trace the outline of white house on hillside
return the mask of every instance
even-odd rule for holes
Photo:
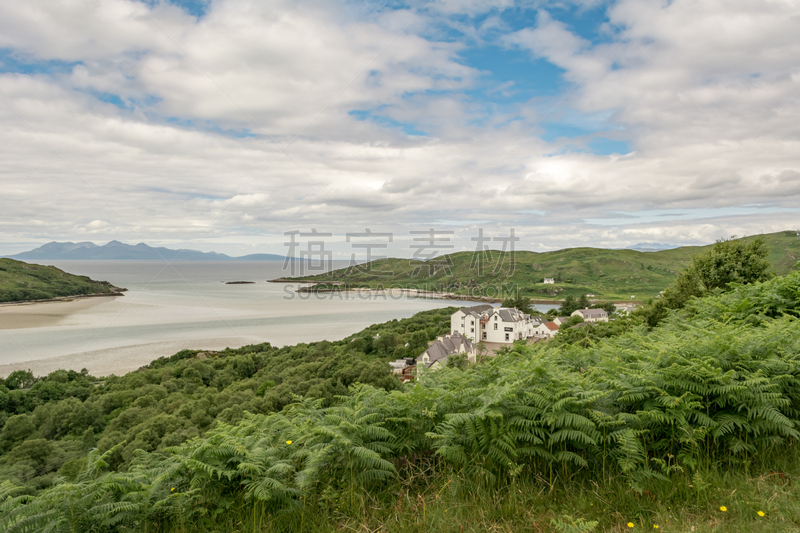
[[[474,342],[512,343],[516,340],[522,340],[537,336],[542,321],[514,308],[496,308],[490,305],[477,306],[461,308],[451,316],[451,332],[461,334]]]
[[[460,309],[451,315],[451,326],[450,331],[453,333],[460,333],[473,341],[480,340],[482,329],[482,321],[485,313],[493,309],[493,305],[485,304],[471,307],[465,307]]]
[[[544,278],[543,284],[554,284],[555,282],[554,278]]]
[[[534,329],[534,336],[541,338],[551,338],[557,334],[559,330],[559,325],[554,322],[544,322],[537,325]]]
[[[583,318],[584,322],[609,322],[608,314],[605,310],[601,309],[580,309],[573,312],[571,316],[579,315]]]

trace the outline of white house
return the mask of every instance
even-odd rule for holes
[[[472,341],[480,341],[481,327],[481,321],[484,313],[494,309],[492,305],[485,304],[472,307],[465,307],[460,309],[451,315],[451,326],[450,331],[453,333],[460,333]]]
[[[555,282],[554,278],[544,278],[543,284],[554,284]]]
[[[560,326],[564,323],[570,318],[568,317],[556,317],[553,321],[556,325]]]
[[[514,308],[496,308],[490,305],[482,305],[466,308],[461,308],[451,316],[451,330],[452,334],[459,333],[473,342],[512,343],[517,340],[522,340],[537,336],[542,320],[524,313]]]
[[[573,312],[570,316],[581,316],[585,322],[609,322],[608,314],[605,310],[601,309],[580,309]]]
[[[559,326],[553,322],[543,322],[534,327],[534,336],[540,338],[551,338],[557,334],[559,330]]]
[[[455,354],[466,354],[469,361],[473,363],[476,361],[477,349],[473,343],[459,332],[448,335],[439,336],[436,341],[429,346],[427,350],[420,355],[417,359],[418,364],[422,364],[427,368],[435,369],[444,367],[447,363],[448,357]]]

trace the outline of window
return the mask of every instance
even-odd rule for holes
[[[485,332],[483,332],[483,339],[486,340],[487,338],[487,333]]]
[[[509,335],[509,333],[506,333],[505,336],[505,340],[508,341],[510,340]]]
[[[471,332],[474,333],[474,328],[475,327],[471,328]]]
[[[496,322],[494,325],[494,329],[496,330],[498,329],[498,325]]]

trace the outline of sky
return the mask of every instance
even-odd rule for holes
[[[356,242],[386,243],[383,254],[412,257],[433,230],[443,251],[471,250],[480,245],[503,246],[513,231],[516,249],[539,251],[581,246],[621,248],[639,243],[706,244],[716,239],[800,228],[800,3],[796,0],[624,0],[614,1],[462,0],[400,1],[95,0],[0,2],[0,253],[17,253],[51,241],[118,241],[228,253],[288,253],[293,238],[303,248],[319,241],[339,259],[367,253]]]

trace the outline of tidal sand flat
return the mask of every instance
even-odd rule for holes
[[[14,370],[30,368],[37,375],[61,368],[79,370],[84,367],[96,375],[119,374],[133,370],[159,357],[171,355],[183,349],[221,349],[265,342],[278,346],[343,338],[375,323],[409,317],[422,310],[467,304],[462,302],[370,294],[300,294],[295,292],[299,285],[266,282],[282,275],[280,262],[236,263],[185,263],[166,265],[162,262],[138,261],[66,261],[52,263],[68,272],[85,275],[128,288],[124,296],[0,307],[0,377]],[[225,284],[230,280],[261,280],[251,284]]]
[[[116,297],[107,298],[82,298],[66,301],[0,304],[0,329],[15,329],[36,328],[60,325],[69,325],[69,318],[79,314]]]

